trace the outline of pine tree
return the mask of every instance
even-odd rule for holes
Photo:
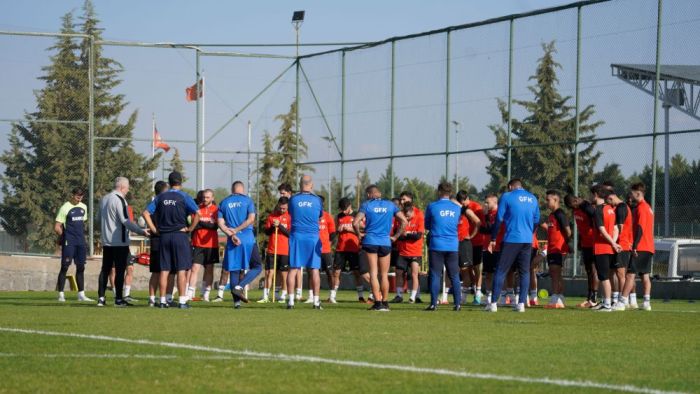
[[[13,125],[9,148],[0,158],[6,168],[2,178],[3,201],[0,205],[1,224],[13,235],[27,238],[26,252],[52,252],[55,248],[53,229],[55,214],[60,206],[69,196],[69,191],[77,185],[88,189],[89,171],[89,129],[87,124],[49,122],[45,120],[74,121],[87,121],[89,117],[89,62],[90,40],[64,37],[57,38],[55,45],[48,49],[53,53],[50,65],[42,67],[44,87],[36,93],[37,110],[25,116],[27,122]],[[150,160],[135,152],[130,141],[136,116],[134,112],[125,124],[119,123],[119,117],[126,104],[123,97],[109,92],[120,83],[118,77],[121,67],[113,60],[102,57],[100,45],[94,45],[95,73],[94,93],[95,107],[95,136],[121,137],[125,140],[95,140],[95,195],[91,196],[97,209],[99,199],[113,188],[114,179],[118,176],[127,176],[131,181],[131,203],[138,213],[152,193],[148,173],[155,168],[160,155]],[[80,31],[100,40],[101,32],[91,2],[86,0]],[[71,34],[76,32],[72,12],[62,18],[62,33]],[[95,221],[95,238],[99,240],[99,223]],[[88,212],[96,219],[95,212]]]
[[[182,176],[183,185],[186,182],[187,178],[185,175],[184,170],[184,166],[180,156],[178,148],[174,148],[174,153],[170,161],[170,167],[172,172],[179,172]]]
[[[258,171],[259,179],[257,186],[257,192],[260,197],[260,205],[257,209],[262,218],[266,217],[274,208],[276,204],[276,189],[273,178],[273,172],[277,167],[279,160],[279,155],[273,151],[273,141],[269,133],[265,131],[262,138],[263,154]]]
[[[42,68],[44,75],[39,78],[45,84],[44,88],[36,93],[37,111],[26,115],[26,123],[14,124],[10,137],[10,148],[2,156],[0,160],[6,167],[2,181],[3,201],[0,208],[3,226],[10,233],[21,238],[26,237],[25,251],[38,252],[52,252],[55,248],[53,225],[56,211],[67,199],[72,188],[78,186],[85,187],[87,183],[87,162],[82,152],[87,152],[87,124],[47,123],[34,120],[53,120],[64,121],[87,120],[85,76],[80,69],[77,54],[78,44],[74,38],[64,36],[57,39],[56,44],[47,50],[53,52],[50,65]],[[61,33],[75,34],[72,12],[63,15]]]
[[[539,146],[526,146],[554,142],[574,141],[575,137],[575,107],[568,104],[572,96],[562,97],[557,89],[558,79],[555,71],[562,66],[554,60],[555,48],[554,42],[542,45],[544,54],[538,61],[536,72],[530,79],[535,81],[534,86],[527,87],[534,96],[534,101],[514,100],[514,103],[521,106],[530,114],[522,120],[512,119],[511,135],[513,148],[511,152],[512,168],[512,177],[522,177],[531,191],[542,196],[545,191],[550,188],[559,189],[572,188],[574,177],[574,147],[570,144]],[[595,148],[596,143],[591,141],[595,136],[595,130],[604,122],[598,121],[589,123],[595,112],[593,104],[581,109],[579,115],[579,184],[585,188],[592,180],[595,166],[600,154]],[[486,152],[491,162],[487,167],[491,180],[485,191],[502,191],[507,181],[507,150],[497,152]],[[501,114],[501,124],[489,126],[495,134],[497,146],[507,146],[507,130],[508,108],[505,102],[498,100],[498,107]]]
[[[390,198],[397,197],[404,187],[402,180],[392,172],[392,167],[391,162],[387,167],[385,171],[380,177],[377,182],[377,185],[385,198],[389,199]],[[392,178],[393,177],[394,189],[394,193],[392,196],[391,190],[391,186]]]
[[[274,140],[278,144],[279,162],[278,167],[280,171],[278,175],[278,183],[287,183],[294,186],[298,184],[300,174],[309,171],[313,171],[312,167],[298,164],[297,160],[307,157],[308,148],[303,139],[301,134],[297,135],[295,126],[296,110],[296,101],[291,104],[289,113],[277,115],[274,119],[282,121],[282,125],[278,134]]]
[[[149,173],[157,168],[161,153],[156,154],[153,158],[135,152],[131,139],[137,117],[137,111],[130,114],[124,124],[119,119],[127,104],[124,95],[110,92],[121,83],[119,76],[123,69],[118,62],[102,55],[102,46],[95,44],[93,57],[95,66],[95,92],[94,97],[95,137],[106,136],[123,138],[123,140],[96,140],[94,144],[95,148],[95,206],[97,207],[100,198],[113,189],[113,181],[118,175],[129,178],[131,187],[129,204],[134,206],[134,212],[140,212],[151,198],[152,192],[152,180]],[[103,29],[98,27],[99,22],[91,0],[85,0],[80,26],[81,33],[93,36],[95,41],[101,40]],[[89,39],[83,39],[80,50],[80,64],[86,75],[89,67],[90,43]],[[99,222],[95,221],[96,233],[99,229]]]

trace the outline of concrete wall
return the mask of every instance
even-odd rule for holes
[[[6,255],[0,255],[0,291],[55,291],[57,277],[60,267],[60,257],[41,257]],[[653,282],[652,289],[652,299],[700,299],[700,282],[680,281],[673,282]],[[85,286],[87,291],[96,291],[101,263],[101,258],[88,258],[85,274]],[[149,274],[148,267],[135,264],[134,269],[134,279],[132,285],[133,290],[147,290]],[[587,285],[584,279],[567,279],[565,285],[565,296],[585,296],[587,292]],[[355,290],[354,277],[349,274],[342,274],[341,279],[341,289],[350,290]],[[549,278],[539,278],[538,288],[550,289]],[[426,276],[421,276],[421,290],[425,295],[428,291]],[[220,264],[215,267],[214,280],[218,280],[220,269]],[[322,288],[327,289],[326,275],[322,275]],[[75,269],[73,264],[68,272],[69,276],[75,273]],[[258,288],[259,280],[255,280],[250,287]],[[309,288],[305,277],[305,289]],[[637,291],[641,295],[641,287]],[[201,277],[197,284],[201,283]],[[66,284],[66,290],[70,289]]]

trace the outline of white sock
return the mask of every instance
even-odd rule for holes
[[[186,296],[180,296],[178,297],[179,301],[179,304],[183,304],[187,303],[188,299],[188,297]]]
[[[155,296],[153,295],[154,296],[149,296],[149,302],[154,303],[155,303]]]
[[[123,293],[124,292],[123,296],[126,297],[130,296],[131,285],[126,285],[125,284]]]
[[[417,291],[415,290],[411,290],[410,295],[410,299],[415,301],[417,293]]]
[[[631,304],[636,305],[637,303],[637,294],[635,293],[631,293],[629,297],[630,303]]]
[[[605,298],[603,302],[603,305],[607,307],[610,307],[611,305],[611,299],[609,298]]]
[[[330,299],[334,299],[336,298],[337,290],[338,289],[332,289],[330,292]]]
[[[320,298],[317,294],[316,296],[313,296],[313,302],[315,306],[321,305],[320,304]]]
[[[210,288],[208,288],[203,291],[203,298],[205,301],[209,301],[210,297]]]
[[[219,285],[217,292],[217,297],[219,298],[223,298],[225,290],[225,285]]]
[[[283,300],[286,299],[288,294],[286,290],[282,290],[281,297],[279,297]]]
[[[288,305],[294,306],[295,298],[294,296],[290,296],[288,299]]]
[[[403,288],[401,287],[397,287],[396,289],[396,293],[397,297],[402,297],[403,295]]]
[[[59,294],[60,297],[64,297],[65,295],[63,291],[60,291]]]
[[[478,296],[482,296],[483,295],[481,291],[481,287],[476,287],[475,290],[476,293],[474,293]]]
[[[165,304],[169,302],[166,301],[166,297],[160,297],[160,302],[161,304]]]
[[[83,297],[85,297],[85,295],[84,291],[79,291],[78,294],[78,296],[82,298]],[[63,294],[63,292],[60,293]]]
[[[645,303],[649,303],[650,301],[650,295],[645,295],[643,296],[643,300]]]
[[[297,288],[296,291],[296,298],[299,299],[301,298],[303,293],[303,289],[301,288]]]
[[[270,289],[268,288],[264,288],[263,291],[263,299],[268,299],[269,295],[269,293]]]
[[[629,305],[629,302],[628,297],[621,296],[620,299],[621,303],[625,305]]]
[[[618,302],[619,298],[619,292],[613,292],[612,295],[612,301],[614,302]]]
[[[534,290],[530,290],[529,295],[530,293],[530,299],[535,300],[533,299],[537,299],[537,295],[538,291],[536,289]]]
[[[308,293],[308,298],[313,299],[314,295],[314,294],[313,290],[309,290]]]

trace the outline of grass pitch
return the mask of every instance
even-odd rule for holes
[[[54,292],[0,292],[0,392],[170,392],[184,390],[188,392],[466,392],[596,392],[626,389],[633,392],[675,391],[700,392],[700,304],[685,301],[653,302],[653,312],[635,311],[604,313],[573,309],[559,310],[530,309],[521,315],[502,307],[497,314],[482,313],[480,307],[465,306],[458,314],[446,306],[435,313],[423,312],[424,305],[395,304],[389,313],[366,311],[367,305],[356,303],[354,292],[340,292],[338,305],[325,304],[325,311],[313,311],[307,303],[290,312],[278,304],[249,304],[235,311],[227,293],[227,302],[221,304],[196,302],[191,310],[147,308],[145,293],[133,295],[141,300],[135,308],[100,307],[75,301],[75,293],[67,293],[68,303],[57,304]],[[59,335],[55,333],[93,335],[89,337]],[[569,298],[568,303],[573,306],[578,300]]]

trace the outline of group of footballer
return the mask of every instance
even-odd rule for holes
[[[622,199],[608,182],[592,186],[588,198],[548,190],[543,198],[549,217],[540,221],[539,199],[525,190],[520,179],[512,179],[504,195],[488,194],[481,204],[445,181],[438,186],[436,200],[421,211],[407,190],[391,200],[384,200],[376,184],[366,187],[366,200],[355,210],[351,199],[340,198],[336,217],[324,210],[324,197],[314,194],[311,176],[301,177],[297,194],[288,183],[278,186],[279,197],[272,212],[264,220],[265,246],[260,253],[254,228],[258,211],[239,180],[232,185],[231,194],[217,205],[211,189],[199,191],[195,200],[181,190],[181,174],[172,173],[168,182],[156,181],[153,199],[143,213],[150,238],[149,306],[190,308],[189,301],[222,302],[229,286],[236,309],[249,302],[246,287],[264,271],[263,295],[257,303],[280,302],[292,310],[302,299],[303,269],[308,271],[309,295],[305,302],[320,310],[320,272],[326,273],[329,292],[326,302],[335,305],[342,272],[352,272],[359,302],[371,304],[370,310],[389,311],[389,303],[402,303],[407,295],[409,303],[421,303],[420,284],[424,256],[428,258],[429,311],[434,311],[453,294],[453,310],[459,311],[470,293],[475,305],[485,305],[485,311],[496,312],[499,305],[511,305],[517,312],[538,304],[537,273],[545,260],[552,283],[547,309],[565,309],[562,268],[575,247],[579,248],[588,279],[588,298],[577,307],[606,311],[637,309],[635,276],[641,276],[644,295],[642,308],[650,311],[650,275],[653,252],[653,211],[644,198],[645,188],[641,183],[634,184]],[[57,215],[56,232],[68,232],[78,239],[77,220],[70,221],[70,211],[85,219],[85,207],[74,197]],[[227,237],[216,296],[211,300],[215,264],[219,263],[219,231]],[[79,268],[80,298],[88,300],[83,291],[84,256],[71,256]],[[59,276],[60,300],[64,299],[61,285],[71,258],[64,258]],[[394,267],[396,295],[389,301],[389,271]],[[201,297],[196,297],[197,281],[202,270]],[[537,237],[538,228],[548,235],[542,243]],[[116,300],[115,305],[128,306],[130,300]],[[176,281],[179,299],[172,300]],[[579,234],[574,240],[574,221]],[[372,292],[365,298],[367,284]],[[570,217],[562,206],[570,208]],[[103,293],[98,303],[105,303]],[[599,286],[604,296],[599,299]]]

